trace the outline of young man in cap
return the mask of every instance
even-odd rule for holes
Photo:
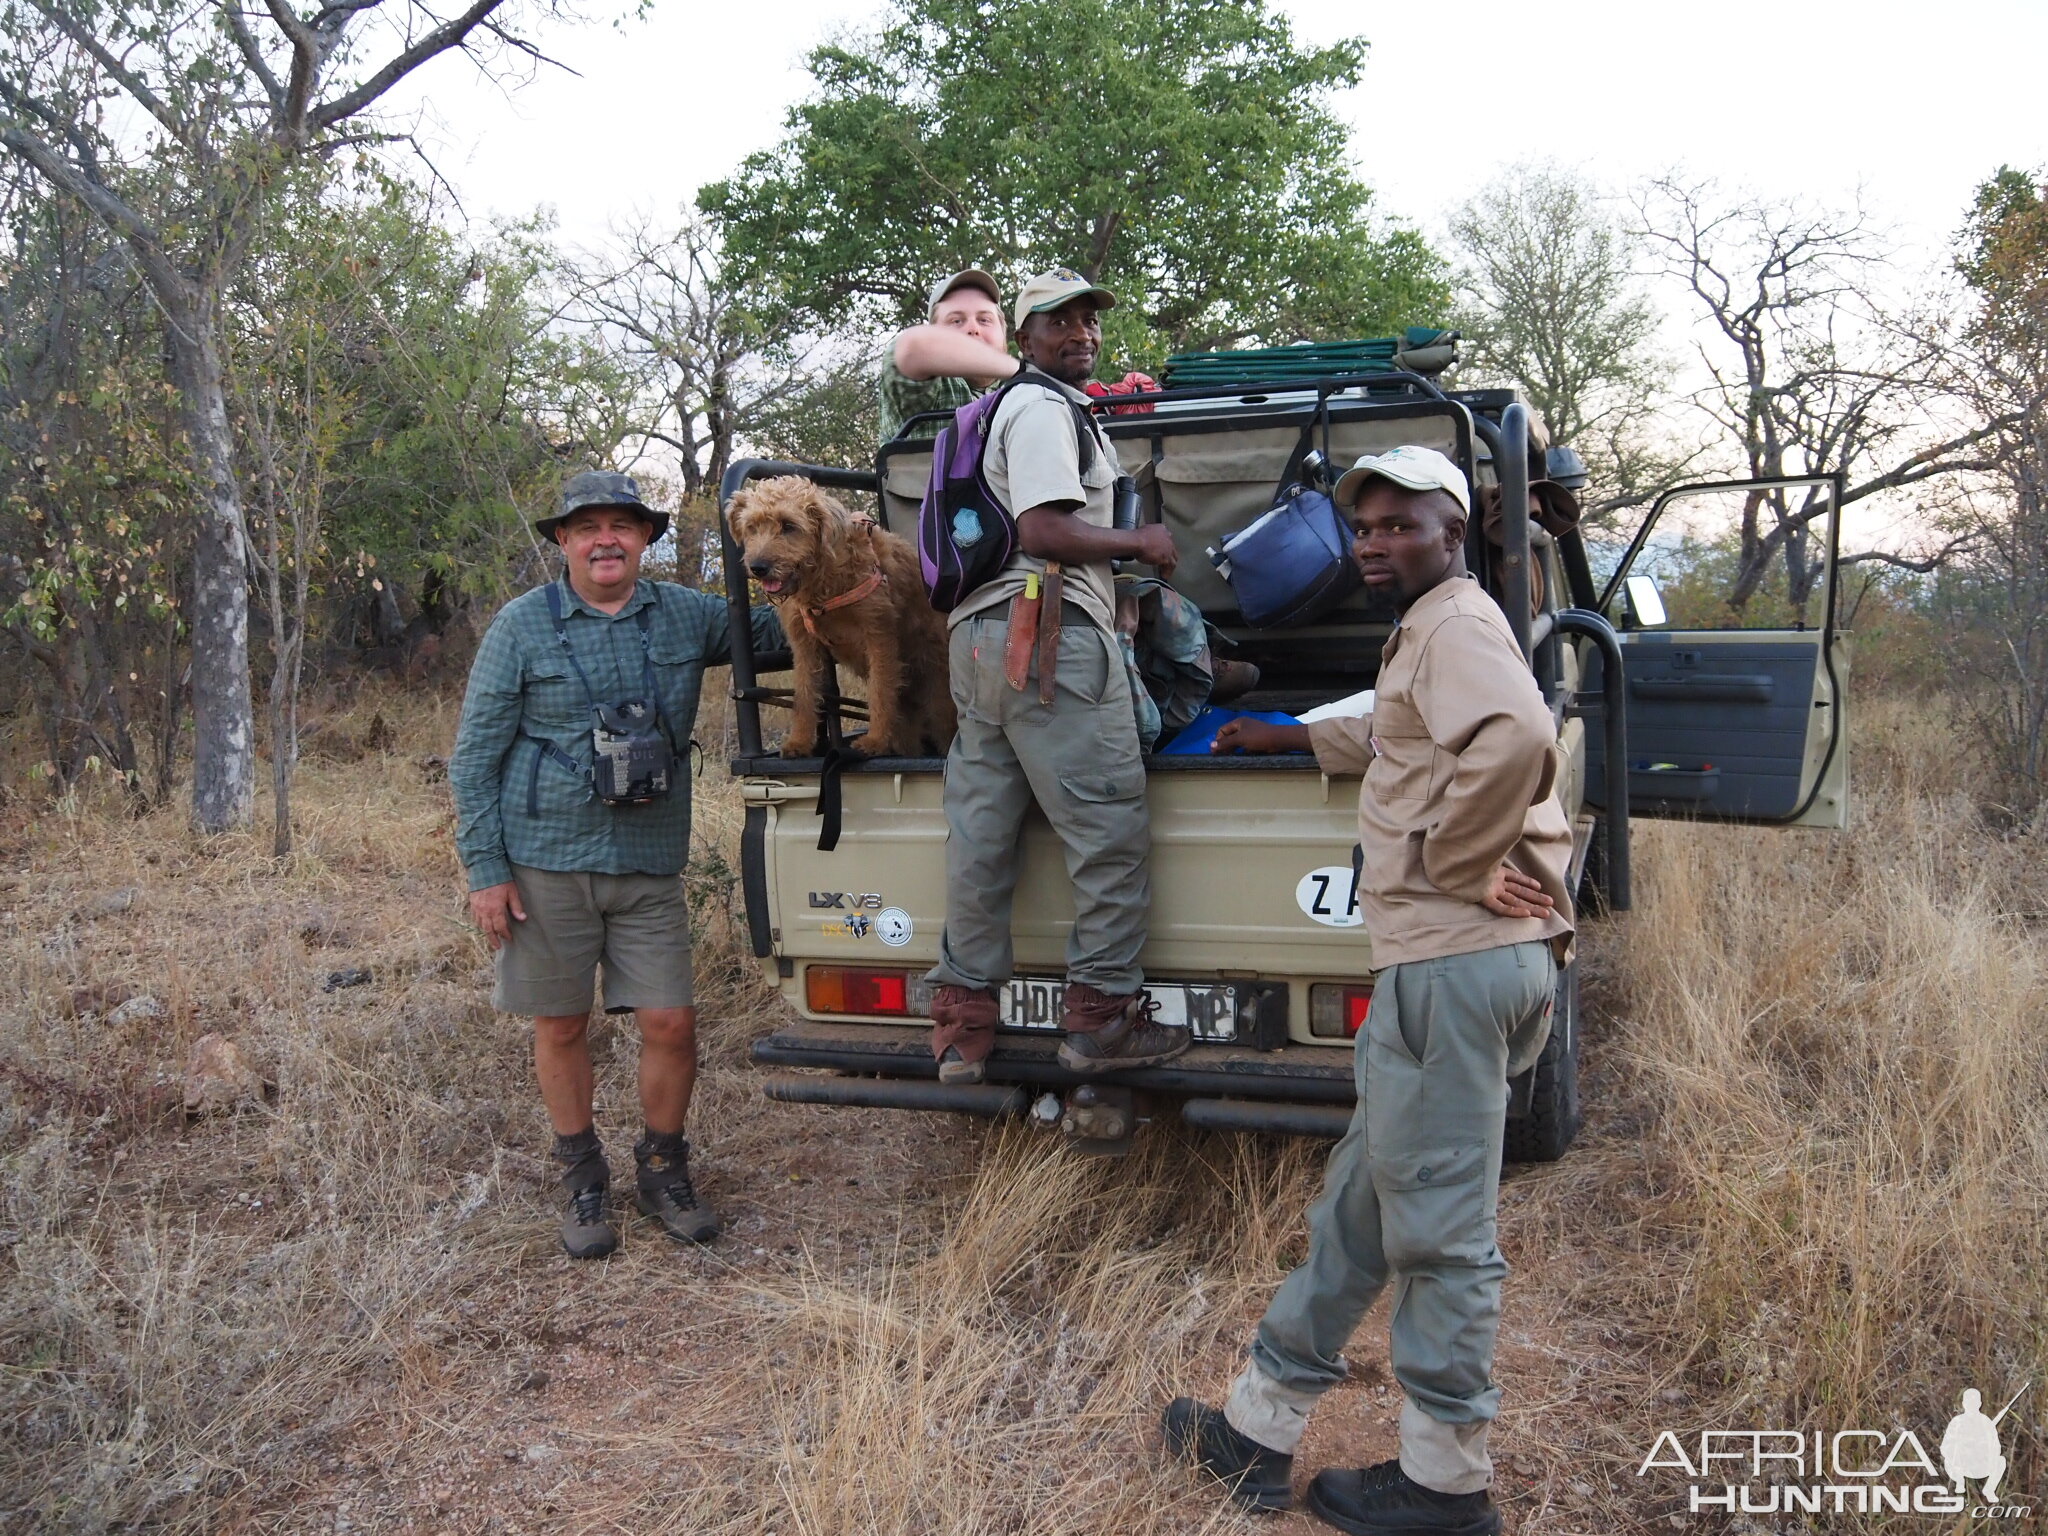
[[[999,1018],[997,990],[1013,973],[1011,917],[1024,819],[1034,800],[1063,842],[1076,917],[1068,941],[1060,1061],[1072,1071],[1094,1073],[1163,1062],[1187,1048],[1188,1031],[1155,1025],[1139,964],[1149,902],[1149,822],[1132,699],[1114,628],[1111,560],[1141,561],[1168,575],[1178,558],[1170,535],[1157,523],[1126,531],[1112,528],[1113,449],[1089,414],[1081,386],[1092,374],[1101,345],[1100,314],[1115,296],[1062,267],[1030,279],[1015,302],[1016,341],[1034,376],[1010,389],[991,420],[983,467],[989,486],[1016,518],[1020,548],[1007,567],[949,614],[951,687],[961,720],[946,768],[948,899],[932,1010],[935,1054],[943,1082],[980,1082]]]
[[[1018,370],[1019,362],[1006,351],[1006,331],[996,279],[980,269],[965,269],[938,280],[929,291],[928,323],[900,332],[884,360],[878,382],[881,438],[886,442],[902,433],[905,423],[919,413],[956,410]],[[937,421],[920,423],[913,436],[935,436]]]
[[[534,1018],[536,1069],[569,1199],[560,1234],[571,1257],[598,1258],[615,1249],[619,1235],[606,1216],[608,1167],[594,1127],[592,1068],[586,1033],[600,963],[607,1013],[636,1012],[642,1040],[638,1072],[645,1131],[636,1149],[636,1203],[676,1239],[703,1242],[717,1235],[717,1218],[692,1186],[684,1128],[697,1067],[689,924],[680,876],[687,859],[690,811],[687,751],[706,667],[729,662],[727,604],[705,592],[639,577],[644,553],[670,520],[644,503],[634,480],[622,473],[587,470],[567,480],[558,512],[534,525],[562,549],[564,577],[511,601],[494,617],[473,664],[449,773],[458,812],[457,848],[468,875],[471,915],[496,952],[495,1008]],[[642,755],[623,784],[597,756],[618,743],[620,729],[636,730]],[[785,643],[771,608],[753,615],[756,649],[779,650]]]
[[[1501,1397],[1491,1375],[1505,1265],[1495,1243],[1507,1078],[1531,1066],[1547,1037],[1557,966],[1568,958],[1573,925],[1566,883],[1572,832],[1557,795],[1553,721],[1499,607],[1467,573],[1462,552],[1471,503],[1464,473],[1435,450],[1406,446],[1357,464],[1335,490],[1354,527],[1352,554],[1368,587],[1392,596],[1402,618],[1384,648],[1373,715],[1300,727],[1233,720],[1218,734],[1216,752],[1313,750],[1327,775],[1363,774],[1358,824],[1364,864],[1359,896],[1379,975],[1357,1049],[1360,1098],[1348,1131],[1330,1156],[1324,1193],[1311,1210],[1308,1258],[1280,1284],[1222,1411],[1182,1397],[1164,1412],[1167,1447],[1227,1482],[1239,1503],[1276,1510],[1291,1503],[1291,1461],[1312,1405],[1348,1371],[1340,1353],[1382,1288],[1394,1281],[1390,1363],[1404,1394],[1398,1459],[1357,1471],[1324,1470],[1309,1484],[1308,1505],[1330,1525],[1363,1536],[1498,1532],[1486,1438]]]

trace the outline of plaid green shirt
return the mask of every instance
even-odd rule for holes
[[[591,700],[555,632],[543,587],[508,602],[489,626],[472,666],[449,774],[458,813],[457,847],[473,891],[509,881],[514,863],[558,872],[680,874],[687,859],[690,813],[687,749],[701,694],[704,668],[730,661],[726,600],[674,584],[643,579],[617,616],[583,603],[566,581],[559,582],[567,640],[601,702],[645,696],[645,664],[650,658],[664,721],[683,757],[669,795],[645,805],[611,806],[595,798],[586,775],[591,758]],[[753,609],[755,650],[781,650],[787,644],[771,607]],[[577,774],[542,752],[541,741],[551,743],[586,771]],[[653,609],[643,645],[638,613]]]
[[[898,369],[892,353],[884,357],[878,380],[879,421],[882,440],[886,442],[898,436],[907,420],[922,412],[956,409],[969,403],[984,392],[962,377],[940,376],[922,380],[910,379]],[[921,423],[912,435],[916,437],[936,437],[939,423]]]

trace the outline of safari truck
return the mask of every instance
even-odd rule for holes
[[[1017,975],[1002,991],[1005,1018],[982,1085],[937,1082],[926,1016],[946,901],[942,758],[863,758],[847,749],[861,706],[828,692],[820,756],[780,757],[762,726],[763,705],[787,709],[790,695],[759,680],[786,659],[753,654],[746,571],[728,536],[726,555],[743,813],[742,882],[751,946],[793,1015],[751,1049],[771,1099],[1029,1117],[1092,1150],[1122,1150],[1141,1121],[1173,1110],[1194,1126],[1330,1137],[1341,1135],[1355,1103],[1351,1042],[1368,1010],[1376,969],[1355,896],[1357,780],[1323,775],[1313,755],[1148,757],[1152,907],[1142,963],[1163,1022],[1187,1024],[1196,1043],[1171,1063],[1083,1081],[1056,1062],[1070,891],[1054,832],[1035,811],[1022,836],[1014,928]],[[1581,910],[1628,908],[1632,816],[1840,828],[1847,818],[1846,655],[1834,628],[1838,482],[1824,479],[1687,485],[1661,496],[1617,559],[1598,560],[1576,526],[1553,535],[1526,514],[1470,523],[1467,562],[1504,608],[1556,724]],[[1236,708],[1298,712],[1370,689],[1396,614],[1364,590],[1306,628],[1251,629],[1205,551],[1260,516],[1311,444],[1337,467],[1408,442],[1443,450],[1506,509],[1531,508],[1531,483],[1565,477],[1578,463],[1507,390],[1445,390],[1429,375],[1393,365],[1304,377],[1298,365],[1262,378],[1259,358],[1231,378],[1101,401],[1105,431],[1139,490],[1139,516],[1164,523],[1181,552],[1173,584],[1202,608],[1228,655],[1256,663],[1262,681]],[[1738,610],[1720,607],[1694,628],[1666,617],[1655,573],[1686,540],[1712,541],[1743,519],[1796,522],[1800,550]],[[1561,972],[1550,1038],[1538,1064],[1511,1083],[1506,1155],[1515,1162],[1558,1159],[1580,1125],[1578,964]],[[747,459],[724,475],[722,504],[751,478],[796,473],[844,493],[865,493],[882,523],[912,540],[930,465],[931,440],[899,437],[866,469]]]

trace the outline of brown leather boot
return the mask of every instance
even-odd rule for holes
[[[934,1028],[932,1046],[941,1083],[972,1084],[983,1082],[987,1057],[992,1051],[1000,1010],[993,988],[978,989],[948,984],[936,989],[931,1007]]]
[[[1158,1003],[1144,990],[1120,996],[1109,995],[1092,986],[1078,983],[1067,985],[1063,998],[1063,1028],[1068,1032],[1058,1054],[1060,1064],[1077,1073],[1096,1074],[1155,1064],[1174,1058],[1187,1049],[1192,1041],[1188,1030],[1154,1023]]]
[[[1261,668],[1251,663],[1233,660],[1224,660],[1216,663],[1209,702],[1218,705],[1230,703],[1256,689],[1261,677]]]

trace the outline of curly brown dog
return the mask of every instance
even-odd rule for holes
[[[943,755],[957,728],[947,677],[947,645],[943,617],[928,606],[914,545],[857,515],[805,478],[783,475],[755,482],[735,496],[728,509],[729,525],[749,571],[778,609],[792,649],[796,674],[792,724],[782,749],[785,756],[815,755],[822,689],[833,661],[850,665],[868,684],[869,731],[854,745],[871,756]]]

